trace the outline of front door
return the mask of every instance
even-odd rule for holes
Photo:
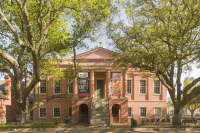
[[[104,97],[104,80],[97,80],[97,99],[105,98]]]

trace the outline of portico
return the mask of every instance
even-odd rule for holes
[[[104,69],[106,70],[98,69],[99,67],[96,69],[90,70],[86,70],[84,71],[88,72],[89,87],[89,91],[88,98],[98,99],[96,98],[98,98],[97,94],[104,95],[100,97],[103,98],[118,98],[118,99],[126,96],[126,86],[127,82],[126,79],[127,75],[126,70],[127,72],[126,68],[121,68],[121,70],[110,70]],[[122,78],[121,95],[117,97],[113,96],[112,95],[111,85],[112,79],[112,73],[122,73]],[[78,98],[78,85],[77,78],[76,78],[73,83],[74,87],[73,88],[73,98]]]

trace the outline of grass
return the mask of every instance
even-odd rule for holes
[[[58,126],[59,122],[43,122],[43,123],[42,125],[42,121],[38,122],[37,121],[35,122],[30,122],[25,124],[19,125],[15,125],[14,123],[10,123],[0,124],[0,128],[42,128],[42,127],[46,128],[50,128],[57,127],[57,124]]]

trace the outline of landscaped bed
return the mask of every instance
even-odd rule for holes
[[[57,127],[59,123],[53,122],[43,122],[39,121],[41,122],[30,122],[25,124],[19,125],[14,124],[16,123],[10,123],[0,124],[0,128],[42,128],[42,127],[46,128],[50,128]]]

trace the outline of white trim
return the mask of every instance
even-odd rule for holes
[[[139,84],[139,94],[142,95],[146,95],[147,93],[147,78],[140,78],[139,81],[144,80],[146,80],[146,89],[145,87],[146,91],[145,89],[146,93],[140,93],[140,81]]]
[[[131,116],[128,115],[128,118],[132,118],[132,107],[128,106],[128,109],[131,108]],[[128,111],[128,113],[129,113],[129,112]]]
[[[69,95],[73,95],[73,93],[70,93],[68,88],[68,93]],[[74,84],[73,86],[74,82],[73,84],[74,80],[72,83],[73,87],[72,85],[72,90],[73,88]],[[69,83],[69,78],[68,80],[68,85]],[[70,86],[69,85],[69,87],[70,87]]]
[[[131,93],[127,93],[127,96],[128,95],[132,95],[132,82],[132,78],[126,78],[126,80],[127,80],[131,80]],[[129,92],[127,91],[128,83],[128,82],[126,81],[127,83],[126,92]]]
[[[39,84],[39,95],[46,95],[47,93],[47,80],[45,79],[41,79],[46,81],[46,93],[40,93],[40,81]]]
[[[46,118],[46,115],[45,117],[40,117],[40,108],[44,108],[46,109],[46,114],[47,116],[47,110],[45,106],[40,106],[42,107],[39,107],[39,118]]]
[[[103,80],[103,82],[105,78],[96,78],[96,100],[97,98],[97,80]],[[103,88],[104,86],[103,90],[103,94],[104,92],[103,97],[104,100],[104,94],[105,94],[104,91],[105,87],[103,83]],[[100,99],[101,99],[101,98],[100,97]]]
[[[157,118],[162,118],[162,107],[158,106],[155,106],[154,109],[154,117]],[[155,108],[160,108],[161,110],[161,116],[157,117],[155,115]]]
[[[61,115],[61,107],[59,106],[54,106],[53,109],[53,118],[61,118],[59,117],[55,117],[54,114],[54,108],[60,108],[60,117]]]
[[[140,108],[139,106],[140,118],[147,118],[147,107],[141,106]],[[146,116],[141,116],[141,111],[140,113],[141,109],[140,111],[141,108],[146,108]]]
[[[71,118],[73,116],[69,116],[69,108],[73,109],[72,108],[71,106],[69,107],[68,108],[68,118]],[[72,113],[72,112],[71,111],[71,113]]]
[[[154,95],[161,95],[161,83],[159,79],[154,79],[153,87],[154,93]],[[155,80],[160,82],[160,93],[158,94],[159,93],[155,93],[155,87],[154,89],[155,85],[154,87]]]
[[[53,94],[56,94],[54,95],[59,94],[57,95],[61,94],[61,78],[60,81],[60,93],[55,93],[55,81],[53,81],[54,83],[53,89],[54,87],[53,91]]]

